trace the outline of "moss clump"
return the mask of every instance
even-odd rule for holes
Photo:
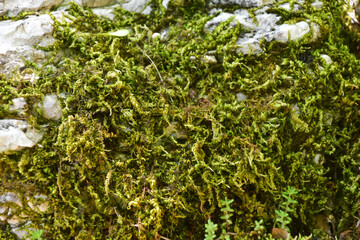
[[[319,213],[332,213],[339,222],[336,231],[346,230],[360,213],[358,177],[359,151],[359,63],[346,44],[341,24],[341,12],[335,3],[324,3],[322,10],[314,11],[309,4],[304,4],[304,11],[286,19],[310,17],[322,26],[322,37],[316,42],[310,42],[311,37],[284,45],[279,43],[263,44],[264,52],[256,56],[240,56],[236,54],[236,41],[240,33],[245,31],[241,26],[231,27],[228,22],[221,24],[211,33],[204,33],[204,24],[211,18],[197,6],[203,6],[204,2],[172,1],[167,11],[153,1],[154,12],[146,16],[117,9],[115,21],[101,18],[73,4],[69,10],[71,23],[54,20],[56,43],[46,50],[53,51],[52,58],[39,69],[40,79],[34,84],[18,89],[17,95],[23,96],[30,102],[35,102],[48,93],[65,93],[67,98],[60,98],[64,118],[49,125],[41,145],[20,154],[1,156],[1,180],[7,179],[6,192],[14,182],[31,182],[50,198],[52,210],[32,218],[34,224],[44,229],[44,236],[62,239],[78,238],[113,239],[201,239],[204,235],[204,226],[209,217],[220,223],[220,199],[233,199],[232,231],[236,239],[252,230],[255,220],[262,219],[269,233],[276,217],[275,212],[281,204],[281,194],[289,185],[300,191],[296,198],[298,205],[289,228],[292,233],[310,234]],[[123,38],[108,37],[101,34],[126,28],[132,30],[131,35]],[[39,125],[47,122],[30,107],[25,113],[32,123]],[[169,29],[167,39],[152,38],[152,33]],[[205,62],[202,57],[210,52],[218,60],[214,63]],[[327,54],[334,62],[330,65],[324,64],[320,54]],[[236,100],[236,93],[246,94],[247,98],[241,101]],[[10,82],[5,89],[14,89]],[[323,163],[316,163],[313,159],[320,159]],[[6,108],[0,113],[5,116]]]

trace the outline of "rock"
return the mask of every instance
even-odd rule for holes
[[[324,4],[322,4],[324,3],[318,0],[315,0],[312,4],[311,2],[311,6],[317,9],[318,9],[322,8]]]
[[[34,195],[32,200],[36,202],[34,204],[29,197],[27,197],[28,201],[27,203],[29,207],[33,210],[37,212],[39,212],[43,213],[47,211],[49,207],[49,201],[47,200],[48,198],[47,196],[43,194],[38,194],[40,195]]]
[[[16,235],[18,239],[26,239],[29,235],[29,231],[33,231],[37,229],[31,228],[31,221],[29,220],[27,215],[22,212],[18,215],[14,215],[14,209],[9,207],[0,207],[0,221],[4,222],[10,225],[12,232]],[[30,202],[30,197],[26,197],[28,201],[27,203],[31,210],[35,211],[39,213],[43,213],[47,211],[49,206],[48,196],[42,194],[38,194],[33,196],[33,200],[37,203]],[[0,203],[12,203],[17,205],[21,208],[23,205],[19,198],[20,194],[12,192],[7,192],[7,193],[0,195]]]
[[[215,28],[221,23],[228,20],[229,18],[234,17],[233,21],[230,24],[230,26],[235,26],[236,24],[240,24],[246,29],[252,28],[256,28],[256,26],[253,22],[252,18],[250,18],[248,12],[245,10],[235,14],[230,13],[226,13],[224,12],[215,17],[211,20],[207,22],[204,26],[205,31],[210,32],[214,31]]]
[[[12,119],[4,119],[0,121],[0,153],[4,152],[20,150],[26,147],[33,147],[36,143],[40,141],[43,135],[44,134],[36,130],[32,127],[25,121],[18,120]]]
[[[237,93],[236,96],[236,100],[239,102],[247,99],[248,97],[248,96],[242,93]]]
[[[57,6],[62,3],[63,0],[33,0],[29,1],[17,0],[3,0],[1,1],[0,2],[0,16],[6,15],[11,16],[15,16],[24,11],[36,11],[44,9],[50,9],[53,7]]]
[[[44,60],[46,55],[44,51],[38,50],[33,48],[34,45],[47,46],[53,42],[54,38],[51,36],[53,32],[52,19],[47,15],[43,15],[39,16],[31,16],[26,19],[16,21],[8,20],[0,22],[0,69],[4,74],[8,75],[15,69],[24,67],[24,65],[22,57],[30,61],[39,63]]]
[[[25,45],[30,46],[34,45],[38,43],[47,36],[51,35],[53,31],[52,20],[49,15],[42,15],[38,16],[31,16],[24,20],[12,21],[13,20],[0,21],[0,54],[4,53],[11,50],[15,50],[17,46],[23,46]]]
[[[217,61],[215,57],[216,56],[210,55],[206,55],[203,57],[203,61],[207,63],[217,63]]]
[[[262,14],[256,15],[256,19],[258,23],[257,25],[257,29],[260,30],[266,31],[270,31],[277,26],[276,25],[276,24],[280,18],[280,17],[275,14],[271,14],[266,13]]]
[[[319,25],[315,23],[312,23],[310,24],[312,32],[312,37],[311,41],[313,42],[315,41],[321,36],[321,32],[320,27]]]
[[[237,41],[237,47],[236,52],[239,54],[247,55],[250,54],[258,54],[262,52],[262,50],[260,46],[259,40],[257,40],[253,38],[239,38]]]
[[[320,57],[326,61],[324,62],[328,65],[332,64],[332,60],[331,57],[325,54],[321,54]]]
[[[152,39],[161,38],[161,34],[156,32],[157,33],[153,33],[152,35]]]
[[[309,24],[304,21],[302,21],[295,24],[283,24],[281,25],[275,30],[274,35],[274,40],[276,40],[280,42],[287,42],[291,40],[295,40],[299,39],[304,36],[304,35],[310,31],[310,27]]]
[[[108,6],[116,3],[116,0],[82,0],[82,6],[91,7],[99,7]]]
[[[284,3],[280,5],[279,4],[279,8],[282,8],[289,11],[298,11],[302,9],[301,5],[297,4],[294,4],[292,8],[291,7],[290,3]]]
[[[101,17],[106,17],[112,20],[113,20],[115,16],[113,12],[114,9],[111,7],[107,8],[96,8],[92,9],[93,13]]]
[[[275,1],[273,0],[211,0],[210,2],[210,6],[217,5],[221,5],[232,6],[237,5],[241,7],[249,8],[254,7],[259,7],[265,4],[273,3]]]
[[[60,106],[59,102],[56,95],[54,94],[49,94],[51,95],[46,95],[43,100],[42,106],[41,106],[44,119],[45,118],[51,120],[59,120],[62,116],[62,110]]]
[[[122,8],[123,8],[128,11],[139,12],[143,13],[144,14],[150,14],[150,13],[152,10],[153,9],[149,6],[146,5],[151,1],[149,0],[131,0],[129,1],[121,4]]]
[[[61,4],[64,5],[68,4],[72,1],[78,5],[83,7],[87,7],[94,8],[107,6],[112,5],[116,3],[116,0],[66,0]]]
[[[12,111],[18,111],[22,112],[23,111],[25,106],[26,106],[26,102],[24,98],[22,97],[20,98],[15,98],[11,101],[14,103],[10,106],[9,110]]]

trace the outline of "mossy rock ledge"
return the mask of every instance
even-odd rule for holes
[[[205,225],[209,219],[220,226],[222,222],[221,199],[233,199],[231,223],[227,230],[231,239],[270,238],[286,189],[293,188],[298,192],[292,197],[297,201],[289,215],[292,220],[287,226],[291,236],[310,236],[314,239],[360,239],[360,71],[359,52],[360,40],[356,25],[356,12],[349,21],[349,6],[341,1],[298,0],[278,1],[147,0],[139,12],[123,9],[126,4],[113,5],[113,19],[96,15],[92,9],[70,3],[61,19],[49,13],[53,21],[53,44],[37,48],[48,53],[42,63],[26,61],[26,67],[0,77],[0,121],[12,120],[0,128],[0,132],[20,131],[34,141],[17,147],[0,152],[0,238],[16,239],[11,229],[40,230],[42,239],[204,239]],[[263,236],[253,234],[255,226],[261,219],[264,227]]]

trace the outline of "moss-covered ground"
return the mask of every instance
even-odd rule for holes
[[[263,52],[258,55],[237,55],[235,42],[244,30],[241,26],[231,27],[228,22],[220,24],[212,33],[204,32],[204,24],[211,18],[206,11],[205,2],[198,0],[170,1],[166,10],[156,1],[152,2],[153,12],[148,16],[116,9],[114,21],[100,17],[73,4],[68,12],[71,22],[54,20],[56,43],[47,49],[50,53],[49,61],[40,66],[29,63],[27,71],[34,71],[40,78],[34,83],[24,81],[18,76],[0,78],[0,118],[11,118],[25,119],[37,128],[47,125],[43,140],[35,147],[10,154],[0,154],[0,170],[1,194],[12,190],[21,193],[25,204],[26,197],[38,193],[47,195],[50,206],[47,212],[37,212],[26,206],[13,208],[29,215],[35,228],[44,230],[43,238],[55,239],[203,239],[208,218],[221,225],[220,199],[234,199],[231,231],[233,239],[241,239],[255,227],[255,221],[263,220],[266,232],[271,232],[276,218],[275,212],[283,200],[281,193],[291,186],[297,190],[295,211],[291,215],[292,221],[289,227],[291,234],[311,235],[320,216],[335,218],[330,234],[338,234],[355,226],[360,216],[360,88],[360,63],[356,56],[359,38],[343,25],[344,10],[338,1],[325,1],[322,9],[311,8],[308,0],[303,5],[304,11],[291,12],[275,7],[268,11],[281,15],[283,23],[308,19],[320,25],[322,36],[314,42],[310,33],[301,40],[284,44],[275,42],[262,44]],[[35,105],[47,94],[66,94],[65,98],[58,97],[64,114],[61,120],[48,122]],[[28,103],[25,113],[20,116],[8,110],[14,97],[24,97]],[[132,32],[126,37],[112,37],[101,34],[115,31],[126,28]],[[153,38],[151,34],[169,29],[167,39]],[[218,62],[204,61],[204,57],[211,50]],[[326,54],[332,58],[332,64],[326,64],[320,54]],[[237,102],[237,93],[247,95],[246,99]]]

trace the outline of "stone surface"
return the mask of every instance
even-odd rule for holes
[[[332,59],[330,58],[331,57],[325,54],[321,54],[320,57],[326,61],[324,62],[328,65],[332,64]]]
[[[53,7],[57,6],[62,3],[63,0],[25,0],[27,1],[21,0],[3,0],[1,1],[0,2],[0,16],[6,15],[6,14],[10,16],[15,16],[22,12],[23,11],[36,11],[44,9],[50,9]]]
[[[245,29],[252,28],[256,28],[256,26],[253,22],[252,18],[249,17],[248,12],[245,10],[235,14],[224,12],[220,13],[219,15],[215,17],[211,20],[206,23],[204,27],[205,31],[211,32],[221,23],[226,21],[232,17],[234,17],[233,21],[230,24],[230,26],[234,26],[237,24],[241,24]]]
[[[53,31],[52,20],[49,15],[41,15],[39,16],[31,16],[25,19],[16,21],[8,20],[0,22],[0,70],[6,74],[10,74],[13,69],[25,67],[22,57],[30,61],[40,62],[45,59],[45,52],[40,50],[34,49],[33,46],[38,44],[42,46],[47,46],[55,40],[51,36]]]
[[[18,120],[12,119],[2,119],[0,122],[0,153],[4,152],[20,150],[26,147],[33,147],[37,142],[41,140],[43,133],[40,132],[34,129],[25,121]]]
[[[295,24],[283,24],[276,29],[274,33],[274,39],[280,42],[287,42],[291,40],[295,40],[299,39],[304,36],[304,35],[310,31],[310,27],[309,24],[304,21],[302,21]]]
[[[273,3],[275,1],[273,0],[211,0],[210,3],[210,4],[215,5],[236,5],[247,8],[255,7],[259,7],[265,4]]]
[[[60,105],[56,95],[54,94],[49,94],[51,95],[46,95],[43,100],[43,102],[41,106],[43,115],[46,119],[53,120],[58,120],[62,117],[62,113]]]
[[[239,38],[237,42],[237,47],[238,47],[236,51],[239,54],[247,55],[248,54],[258,54],[262,52],[262,49],[261,49],[259,40],[252,38]]]
[[[27,19],[15,21],[10,20],[2,21],[0,23],[0,54],[4,53],[11,50],[15,50],[17,46],[34,45],[40,42],[47,36],[51,35],[53,31],[52,20],[50,16],[46,15],[34,16],[29,16]]]
[[[19,98],[16,98],[12,100],[13,104],[10,106],[9,110],[14,111],[20,111],[20,112],[25,109],[23,108],[26,106],[26,102],[24,98],[23,97]]]
[[[149,0],[131,0],[125,3],[122,3],[121,6],[125,9],[129,11],[138,12],[140,12],[144,14],[150,14],[150,13],[152,10],[153,9],[149,6],[145,6],[151,1]]]
[[[247,99],[248,97],[248,96],[242,93],[237,93],[236,96],[236,100],[239,102]]]
[[[30,235],[28,231],[35,230],[35,229],[31,227],[31,222],[26,214],[22,213],[18,215],[14,215],[14,210],[9,207],[0,207],[0,221],[5,222],[11,227],[11,231],[16,235],[18,239],[24,239]],[[30,208],[32,210],[39,213],[43,213],[47,211],[49,206],[48,196],[42,194],[38,194],[33,196],[32,198],[26,196],[27,204]],[[0,195],[0,203],[10,203],[18,205],[20,207],[24,207],[20,200],[18,194],[13,192],[8,192]],[[37,202],[33,203],[32,201]]]

